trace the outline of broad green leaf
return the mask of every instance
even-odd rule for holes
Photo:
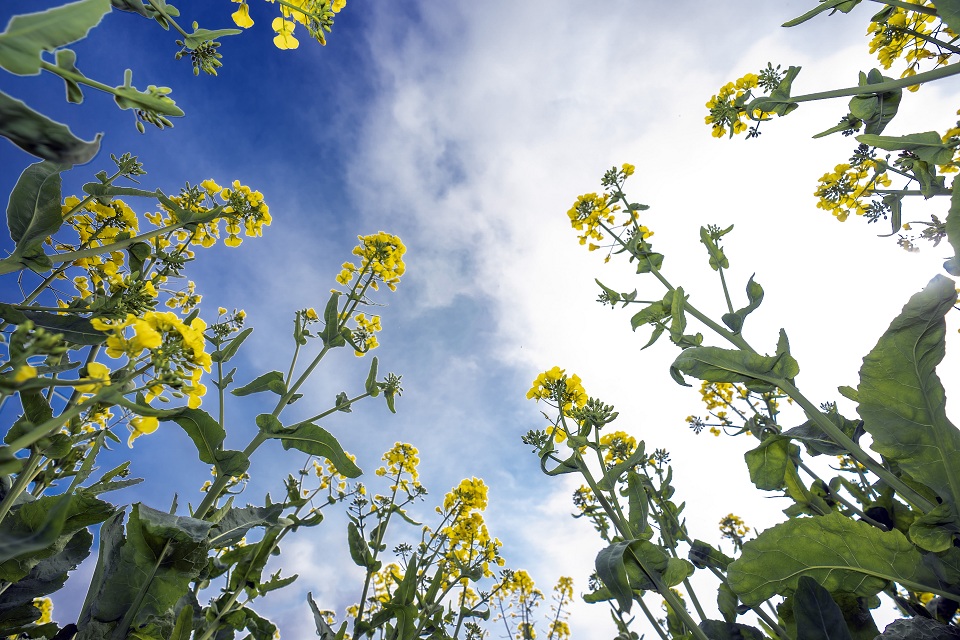
[[[874,640],[880,633],[870,611],[880,604],[878,596],[867,598],[859,598],[849,594],[841,593],[831,594],[840,609],[848,631],[853,640]]]
[[[891,579],[912,590],[926,590],[925,585],[935,586],[939,583],[931,571],[923,567],[921,554],[898,530],[884,531],[834,512],[824,516],[791,519],[764,531],[755,539],[745,543],[740,557],[728,566],[727,578],[731,587],[745,604],[754,606],[776,594],[787,595],[795,592],[800,576],[811,576],[830,592],[847,592],[859,596],[871,596],[881,591]]]
[[[952,191],[949,211],[945,221],[945,227],[948,241],[954,251],[955,255],[944,263],[944,269],[953,276],[960,276],[960,180],[955,178],[952,184]]]
[[[806,640],[852,640],[841,610],[828,591],[809,576],[804,575],[799,578],[798,585],[793,597],[793,612],[797,626],[797,637]]]
[[[605,587],[617,601],[621,611],[628,613],[632,606],[633,594],[628,579],[623,556],[631,542],[617,542],[600,551],[596,558],[595,563],[597,574]]]
[[[670,587],[678,585],[694,573],[695,569],[694,565],[685,559],[670,557],[667,561],[667,565],[662,574],[662,578],[665,586]]]
[[[94,329],[89,319],[73,315],[61,315],[54,313],[24,310],[22,315],[33,322],[35,326],[45,329],[49,332],[62,334],[64,339],[72,343],[82,345],[95,345],[104,343],[107,336],[102,332]]]
[[[718,609],[726,622],[735,622],[738,615],[737,609],[739,601],[736,595],[725,581],[718,586],[717,603]]]
[[[952,548],[955,535],[960,533],[960,522],[952,505],[947,502],[939,505],[931,511],[917,518],[909,527],[909,537],[916,545],[927,551],[942,552]]]
[[[271,436],[280,439],[285,450],[293,448],[308,454],[323,457],[330,461],[341,475],[350,478],[357,478],[363,473],[360,469],[346,454],[334,436],[322,428],[312,423],[302,423]]]
[[[0,91],[0,134],[28,153],[52,162],[69,165],[86,164],[99,152],[101,134],[98,133],[93,141],[85,141],[75,136],[67,126],[49,119],[33,110],[24,103]]]
[[[896,620],[886,627],[885,631],[875,640],[960,640],[960,631],[955,627],[951,627],[932,619],[917,616],[912,618]]]
[[[766,636],[760,630],[748,625],[728,621],[704,620],[698,624],[699,629],[705,633],[710,640],[766,640]]]
[[[632,469],[627,472],[628,519],[631,530],[637,534],[643,531],[647,528],[648,515],[648,497],[640,475]]]
[[[683,333],[686,327],[686,320],[684,312],[685,297],[682,287],[679,287],[674,290],[671,305],[670,313],[671,317],[670,330],[670,335],[671,339],[675,344],[679,344],[683,337]]]
[[[688,554],[688,558],[697,568],[704,569],[711,566],[725,571],[727,567],[733,560],[707,543],[699,540],[695,540],[692,545]]]
[[[374,563],[373,555],[365,539],[354,522],[350,521],[348,524],[348,547],[350,555],[355,564],[358,566],[371,570]]]
[[[865,134],[879,135],[896,114],[902,97],[902,89],[877,94],[865,94],[854,96],[849,103],[850,114],[864,122],[865,126]],[[860,73],[859,86],[867,88],[872,84],[879,84],[893,79],[884,77],[878,69],[872,69],[868,74]]]
[[[744,457],[748,467],[751,481],[761,490],[770,491],[778,490],[784,488],[784,478],[788,465],[792,464],[791,459],[799,455],[799,447],[792,445],[787,437],[769,436],[756,448],[745,453]]]
[[[249,463],[241,452],[223,450],[222,445],[226,435],[224,430],[218,422],[203,410],[199,409],[184,408],[171,415],[161,416],[159,420],[176,422],[187,434],[195,444],[201,461],[215,466],[219,474],[223,475],[238,476],[245,471]]]
[[[8,585],[3,594],[2,602],[0,602],[0,618],[4,617],[3,612],[12,607],[33,602],[34,598],[45,596],[58,590],[64,585],[68,577],[68,572],[74,570],[89,554],[94,538],[87,529],[83,528],[68,536],[61,550],[55,554],[41,560],[21,579]]]
[[[614,543],[601,551],[597,556],[595,562],[597,574],[604,585],[616,599],[622,610],[628,613],[631,609],[634,590],[647,590],[656,588],[647,572],[658,573],[666,571],[669,566],[669,560],[665,553],[654,544],[646,540],[633,540]],[[679,576],[679,566],[675,564],[673,572]]]
[[[248,327],[242,331],[223,346],[212,353],[211,358],[213,362],[219,362],[224,363],[228,361],[235,355],[242,344],[253,331],[253,327]]]
[[[12,73],[19,75],[36,75],[41,72],[42,51],[53,51],[65,45],[85,38],[90,30],[98,25],[104,15],[110,11],[110,0],[81,0],[37,13],[16,15],[10,21],[5,31],[0,34],[0,66]]]
[[[960,0],[936,0],[934,4],[938,14],[941,19],[950,29],[956,33],[960,32]]]
[[[44,240],[57,232],[63,222],[60,203],[61,199],[61,182],[60,173],[69,167],[46,160],[32,165],[23,171],[10,195],[7,208],[7,222],[11,237],[17,246],[15,255],[25,253],[43,244]]]
[[[247,384],[239,388],[232,390],[231,393],[236,396],[245,396],[269,390],[281,396],[287,392],[282,373],[278,371],[274,371],[263,374]]]
[[[858,411],[864,422],[864,428],[873,438],[872,448],[896,464],[916,481],[929,487],[956,509],[960,498],[960,431],[948,420],[945,410],[945,391],[935,371],[945,352],[945,315],[956,303],[955,282],[943,276],[936,276],[923,290],[913,296],[864,360],[860,375]]]
[[[267,507],[258,507],[248,506],[244,508],[230,508],[219,522],[211,529],[209,543],[212,548],[219,548],[231,545],[242,539],[251,528],[276,524],[283,510],[282,505],[274,504]]]
[[[922,161],[932,165],[941,165],[952,161],[955,149],[943,143],[940,134],[934,131],[930,131],[897,137],[865,134],[856,136],[856,140],[862,143],[889,151],[909,151],[915,154]]]
[[[787,352],[773,357],[736,350],[729,350],[716,347],[696,347],[684,350],[676,359],[670,369],[676,380],[682,381],[679,372],[699,379],[712,382],[745,383],[749,385],[758,381],[775,385],[779,382],[795,377],[799,372],[799,365]]]
[[[670,315],[672,305],[667,305],[662,301],[656,301],[635,314],[631,319],[631,326],[634,331],[639,327],[649,323],[658,321]]]
[[[101,533],[101,554],[78,625],[80,629],[78,640],[98,638],[97,630],[106,627],[114,636],[127,637],[127,629],[118,629],[119,621],[130,612],[133,627],[147,623],[152,616],[160,626],[161,637],[169,637],[175,623],[172,613],[173,607],[190,591],[190,584],[206,565],[208,548],[206,542],[212,523],[158,511],[137,503],[132,508],[125,538],[118,527],[119,520],[112,521]]]
[[[177,617],[175,625],[169,640],[190,640],[193,630],[193,607],[189,605],[182,608]]]
[[[810,455],[815,456],[822,454],[829,455],[841,455],[847,453],[846,449],[838,445],[825,433],[818,427],[815,421],[811,419],[782,433],[782,435],[799,440],[804,443]],[[858,442],[864,431],[861,421],[849,420],[835,411],[831,411],[822,414],[854,442]]]

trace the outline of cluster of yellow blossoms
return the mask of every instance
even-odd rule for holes
[[[908,65],[899,77],[904,78],[916,75],[923,60],[931,60],[936,67],[948,64],[952,55],[950,50],[941,48],[932,42],[942,31],[951,42],[956,35],[933,14],[900,7],[891,7],[879,15],[886,15],[886,20],[878,22],[871,22],[866,35],[872,36],[869,46],[870,53],[876,53],[879,61],[884,69],[889,69],[895,61],[902,57]],[[918,7],[935,8],[932,2],[914,2]],[[917,91],[919,84],[907,88],[912,91]]]
[[[380,289],[378,283],[386,284],[391,291],[395,291],[401,277],[405,271],[405,265],[403,258],[406,248],[400,238],[394,235],[382,231],[366,236],[358,236],[359,244],[351,252],[360,258],[360,267],[351,262],[343,263],[341,272],[336,279],[338,283],[344,286],[356,286],[363,281],[365,277],[369,277],[370,287],[376,290]]]
[[[617,431],[603,435],[600,439],[601,446],[604,447],[604,462],[608,465],[613,466],[628,459],[633,454],[637,446],[636,438],[622,431]]]
[[[721,138],[729,132],[730,137],[742,133],[748,129],[746,122],[747,112],[744,105],[750,97],[749,92],[758,86],[759,78],[758,74],[748,73],[735,81],[727,83],[705,104],[710,113],[705,117],[705,123],[711,126],[712,137]],[[757,110],[753,117],[760,118],[764,115]]]
[[[567,213],[572,228],[582,233],[578,237],[580,245],[586,245],[589,241],[588,250],[596,251],[600,246],[590,241],[595,240],[600,243],[604,238],[603,230],[613,233],[611,228],[617,224],[616,212],[621,210],[620,205],[612,203],[623,195],[620,189],[624,181],[635,172],[635,166],[625,162],[620,169],[613,168],[605,174],[603,184],[608,190],[605,194],[589,193],[580,195]],[[638,235],[644,240],[652,236],[653,232],[646,227],[637,223],[638,215],[632,205],[621,227],[632,227],[628,233]]]
[[[362,356],[367,352],[379,346],[376,333],[382,330],[380,320],[380,316],[373,315],[368,318],[364,313],[359,313],[354,316],[354,320],[357,324],[357,328],[353,330],[353,338],[361,349],[355,349],[355,355],[359,357]]]
[[[413,445],[406,443],[396,442],[392,448],[383,454],[381,460],[387,463],[375,471],[376,475],[393,479],[397,484],[389,487],[393,490],[402,489],[411,494],[420,488],[418,466],[420,462],[417,449]]]
[[[892,182],[885,171],[877,173],[877,162],[873,159],[863,158],[855,166],[848,163],[838,164],[832,172],[825,173],[819,180],[814,194],[818,199],[816,207],[830,212],[840,221],[845,221],[851,212],[859,216],[867,214],[870,206],[869,198],[873,197],[876,185],[889,186]]]
[[[329,32],[333,23],[333,15],[340,12],[346,6],[346,0],[280,0],[281,17],[273,19],[271,26],[276,35],[273,40],[276,47],[282,50],[295,49],[299,47],[299,41],[292,34],[298,22],[307,29],[310,35],[322,45],[326,44],[325,33]],[[231,16],[236,25],[245,29],[254,26],[254,21],[250,16],[247,0],[231,0],[241,5]],[[272,3],[276,0],[267,0]]]
[[[573,407],[582,407],[587,403],[588,397],[581,383],[580,377],[575,374],[566,377],[565,370],[556,366],[551,369],[539,374],[532,384],[531,389],[527,392],[526,397],[537,401],[541,399],[556,402],[564,415],[568,415]]]
[[[504,560],[498,553],[503,544],[497,539],[490,536],[482,514],[487,505],[487,487],[481,478],[465,479],[444,496],[442,513],[445,513],[448,524],[440,530],[446,545],[444,557],[453,567],[480,568],[485,577],[493,576],[490,563],[503,566]]]
[[[722,537],[730,539],[734,544],[737,549],[741,548],[745,537],[751,530],[740,517],[732,513],[730,513],[719,521],[719,527]]]

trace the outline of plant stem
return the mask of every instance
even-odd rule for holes
[[[635,598],[646,616],[658,633],[662,640],[669,640],[658,621],[640,597]]]
[[[798,403],[817,425],[823,431],[840,446],[848,450],[852,456],[897,492],[912,506],[925,513],[932,510],[935,506],[875,460],[861,447],[838,428],[792,384],[785,379],[773,382]]]
[[[871,0],[871,1],[908,10],[927,15],[932,15],[937,16],[938,14],[935,9],[916,4],[911,3],[900,0]]]
[[[18,475],[16,481],[0,504],[0,522],[2,522],[14,504],[18,496],[22,494],[35,476],[37,469],[39,468],[42,456],[38,451],[32,450],[25,466]]]

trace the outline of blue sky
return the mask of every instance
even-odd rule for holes
[[[275,221],[262,238],[200,252],[191,270],[209,320],[217,306],[244,308],[255,331],[239,360],[241,381],[289,364],[293,310],[321,306],[357,235],[383,230],[401,235],[408,247],[408,271],[396,293],[384,297],[381,369],[404,374],[404,392],[395,417],[374,401],[324,423],[369,472],[395,440],[420,448],[422,479],[436,501],[463,476],[483,476],[491,486],[490,526],[511,566],[528,568],[544,590],[565,573],[584,591],[598,545],[588,524],[570,519],[572,481],[544,477],[519,436],[542,423],[538,408],[523,397],[536,373],[557,364],[580,374],[588,391],[621,409],[618,427],[670,452],[694,537],[717,542],[716,522],[732,510],[757,529],[776,523],[785,504],[767,499],[750,486],[742,456],[748,441],[691,434],[682,420],[701,410],[696,390],[677,387],[666,374],[676,350],[665,342],[641,353],[646,336],[629,332],[629,312],[597,306],[595,276],[618,290],[658,291],[625,265],[582,250],[564,215],[577,194],[597,190],[603,170],[626,161],[638,166],[627,192],[652,207],[644,219],[666,259],[666,276],[689,291],[698,307],[722,313],[720,292],[696,234],[700,224],[738,225],[727,241],[731,289],[739,292],[753,272],[766,291],[765,303],[747,324],[752,343],[774,347],[778,329],[785,326],[802,369],[798,385],[816,401],[837,400],[837,385],[856,385],[860,361],[907,299],[937,273],[950,250],[940,246],[909,255],[856,219],[840,224],[814,206],[815,179],[850,155],[850,138],[809,139],[844,114],[844,103],[809,103],[782,122],[769,123],[757,142],[714,140],[703,123],[704,103],[723,83],[772,63],[804,66],[796,90],[809,92],[853,84],[859,70],[873,67],[864,34],[873,5],[787,31],[778,25],[810,8],[804,3],[655,3],[605,0],[592,6],[564,1],[348,3],[325,49],[303,37],[298,51],[277,51],[270,42],[275,6],[253,0],[251,31],[223,41],[224,65],[217,78],[193,77],[188,61],[174,61],[174,37],[133,15],[114,12],[77,49],[79,68],[91,77],[118,84],[129,65],[136,85],[165,84],[186,114],[171,131],[136,133],[131,116],[91,89],[83,105],[67,105],[58,79],[0,77],[0,88],[67,123],[84,139],[105,132],[101,155],[64,178],[75,189],[109,164],[109,153],[133,152],[146,166],[145,186],[175,192],[184,181],[239,181],[263,192]],[[340,608],[358,599],[358,571],[348,559],[341,521],[333,520],[286,543],[281,564],[302,576],[294,586],[273,594],[256,608],[279,624],[285,638],[312,634],[304,597],[308,590],[327,607]],[[176,493],[195,504],[207,472],[185,436],[167,423],[133,450],[134,468],[148,482],[114,499],[164,508]],[[319,413],[342,388],[359,388],[368,363],[342,352],[317,374],[289,420]],[[908,96],[888,134],[952,126],[958,99],[955,84]],[[280,488],[278,469],[294,470],[303,457],[276,447],[257,452],[248,500]],[[571,623],[576,638],[606,638],[611,630],[604,608],[578,605]],[[256,399],[231,404],[228,442],[241,447],[255,430]],[[219,1],[181,10],[207,28],[227,27],[235,5]],[[28,157],[7,143],[0,146],[0,188],[8,192]],[[910,202],[911,220],[946,207]],[[940,370],[947,389],[956,388],[956,365]],[[58,612],[72,608],[69,595],[57,603]],[[700,599],[714,600],[706,585]]]

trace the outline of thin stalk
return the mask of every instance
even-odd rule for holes
[[[687,593],[691,600],[701,620],[702,621],[708,619],[690,583],[688,578],[684,578],[683,583]],[[676,557],[675,552],[674,555]]]
[[[842,496],[835,492],[831,491],[831,498],[839,502],[855,513],[866,522],[885,531],[889,530],[889,527],[871,518],[858,507],[853,504]],[[804,463],[798,460],[798,466],[806,472],[809,476],[815,480],[820,480],[826,486],[828,486],[824,481]]]
[[[730,314],[734,314],[734,310],[729,292],[727,284],[725,280],[724,270],[721,266],[718,270],[728,310]]]
[[[668,636],[665,633],[658,621],[640,597],[635,599],[650,622],[655,628],[662,640],[669,640]]]
[[[360,400],[371,395],[368,391],[362,394],[348,400],[337,407],[330,409],[303,421],[304,422],[311,422],[319,420],[338,411],[341,411],[344,407],[348,407]]]
[[[932,15],[937,16],[938,14],[935,9],[916,4],[911,3],[900,0],[871,0],[871,1],[913,11],[927,15]]]
[[[765,107],[780,104],[796,103],[858,95],[870,95],[888,92],[949,77],[960,73],[960,63],[954,63],[915,75],[908,78],[887,81],[880,83],[863,86],[857,86],[791,97],[783,99],[774,99],[767,97],[757,98],[754,102],[761,101]]]
[[[18,474],[17,479],[3,500],[0,504],[0,522],[2,522],[14,504],[17,498],[24,492],[31,481],[36,477],[36,473],[40,465],[42,454],[35,450],[32,450],[25,466],[22,471]]]
[[[898,27],[897,30],[901,32],[926,41],[941,49],[945,49],[953,53],[960,53],[960,48],[940,40],[907,27]]]
[[[910,504],[924,513],[932,510],[935,506],[875,460],[861,447],[838,428],[793,385],[789,381],[783,380],[776,383],[788,396],[795,400],[814,421],[820,429],[828,435],[839,445],[848,450],[855,459],[866,467],[897,492]]]

